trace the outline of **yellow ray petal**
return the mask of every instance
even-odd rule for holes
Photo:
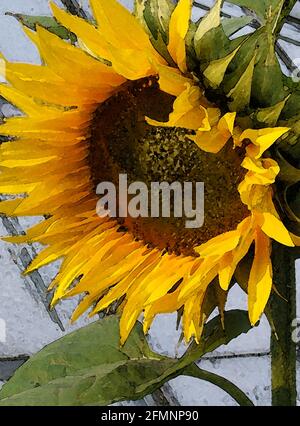
[[[232,231],[226,232],[215,237],[211,239],[207,242],[195,248],[195,251],[201,255],[201,257],[205,257],[216,256],[221,255],[232,250],[236,248],[240,240],[240,233],[237,229]]]
[[[272,289],[272,265],[270,257],[270,240],[265,234],[258,229],[255,240],[255,254],[248,282],[248,300],[249,318],[252,325],[256,324],[264,310]]]
[[[197,291],[205,291],[208,285],[215,279],[218,274],[219,268],[219,261],[221,256],[209,256],[211,257],[204,258],[195,272],[193,271],[182,284],[180,288],[181,288],[178,298],[180,302],[185,302],[187,299],[189,297]]]
[[[173,109],[172,113],[169,116],[169,121],[165,123],[159,122],[146,117],[146,120],[150,125],[168,127],[180,127],[189,129],[194,130],[202,129],[208,131],[210,127],[207,110],[199,104],[202,94],[200,89],[195,86],[188,86],[185,91],[178,96],[174,102]]]
[[[42,115],[47,114],[47,107],[43,105],[37,104],[32,98],[10,86],[2,84],[0,84],[0,95],[8,101],[14,105],[24,113],[31,116]]]
[[[88,87],[108,89],[114,86],[118,86],[126,80],[114,71],[112,67],[107,66],[78,48],[61,39],[55,35],[41,27],[37,27],[37,33],[39,40],[41,53],[47,64],[54,72],[66,81],[77,84],[80,80],[81,87]]]
[[[212,128],[209,132],[197,132],[196,136],[190,136],[190,138],[197,144],[199,148],[206,152],[217,153],[221,150],[231,137],[233,133],[234,124],[236,113],[227,113],[220,119],[217,125]]]
[[[279,139],[279,138],[290,130],[290,128],[282,127],[275,128],[267,128],[256,130],[250,129],[246,130],[242,133],[240,137],[240,142],[246,139],[250,139],[253,144],[257,147],[255,150],[255,157],[256,159],[260,158],[263,153],[271,146],[273,145],[275,141]]]
[[[72,32],[77,35],[78,38],[82,40],[85,45],[96,55],[101,58],[105,59],[110,60],[110,55],[107,42],[96,28],[84,19],[80,18],[69,13],[56,6],[53,2],[49,2],[54,16],[61,24],[67,28]]]
[[[189,78],[185,77],[175,68],[170,67],[162,65],[158,65],[157,68],[159,76],[159,81],[160,89],[165,92],[177,97],[186,90],[187,85],[192,85],[193,81]]]
[[[220,285],[223,290],[227,291],[236,268],[239,263],[244,257],[248,252],[251,245],[254,239],[253,222],[253,218],[254,217],[250,216],[240,223],[237,228],[239,232],[241,237],[238,246],[230,252],[226,253],[221,260],[220,264],[219,275],[219,281]]]
[[[96,306],[93,312],[94,313],[98,312],[106,308],[113,302],[123,296],[128,290],[135,282],[140,282],[155,266],[159,262],[160,254],[158,251],[152,251],[141,259],[140,260],[135,268],[115,286],[102,298]]]
[[[131,49],[135,50],[148,51],[154,56],[158,57],[157,53],[150,42],[149,37],[139,22],[131,12],[116,0],[91,0],[91,5],[98,24],[99,30],[108,43],[112,44],[115,48],[124,49]]]
[[[261,228],[266,235],[282,244],[287,246],[294,247],[294,244],[292,239],[288,231],[280,219],[279,219],[272,214],[268,212],[267,212],[262,213],[262,214],[264,221],[261,227]]]
[[[206,289],[203,289],[203,291],[199,292],[192,296],[186,301],[184,305],[183,318],[183,326],[184,336],[187,344],[194,336],[196,343],[199,344],[203,328],[202,310],[202,306],[206,293]]]
[[[116,72],[117,72],[126,78],[130,80],[135,80],[149,76],[155,74],[156,72],[152,59],[150,55],[147,51],[137,51],[134,49],[119,49],[111,45],[109,46],[110,58],[112,65]]]
[[[180,308],[182,303],[178,302],[178,297],[179,289],[173,292],[165,295],[153,303],[149,305],[145,308],[144,313],[143,329],[145,334],[148,332],[154,319],[157,314],[170,313],[174,312]]]
[[[111,94],[112,90],[106,90],[102,88],[95,90],[79,87],[78,84],[65,84],[64,80],[47,67],[27,64],[17,64],[6,63],[6,71],[7,79],[14,87],[25,95],[39,99],[50,104],[46,106],[58,110],[62,110],[62,106],[69,106],[99,103],[106,99]]]
[[[67,242],[65,241],[59,243],[53,244],[49,247],[41,251],[35,258],[24,272],[24,274],[28,274],[34,271],[35,270],[55,261],[60,258],[67,254],[67,248],[66,250]],[[71,242],[76,240],[74,236],[73,239],[68,240],[68,243],[73,243]]]
[[[188,30],[192,4],[192,0],[179,0],[179,1],[171,16],[169,27],[169,40],[168,49],[170,54],[172,58],[178,66],[183,73],[187,71],[186,59],[186,55],[185,38]]]
[[[256,160],[252,157],[246,156],[241,165],[243,167],[248,170],[252,172],[247,174],[247,180],[249,183],[263,185],[268,185],[274,183],[276,178],[280,171],[280,167],[276,161],[272,159],[266,158]]]

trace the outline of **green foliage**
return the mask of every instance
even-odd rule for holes
[[[284,0],[228,0],[229,2],[238,6],[247,8],[251,11],[264,23],[267,21],[269,16],[274,14],[280,8],[283,6]]]
[[[173,62],[167,48],[168,42],[169,24],[171,15],[176,5],[170,0],[135,0],[135,15],[149,34],[153,45],[156,49],[170,64]]]
[[[8,13],[6,14],[14,17],[23,25],[27,27],[32,30],[36,30],[36,26],[40,26],[46,29],[52,33],[63,39],[68,40],[74,43],[76,40],[76,36],[72,33],[66,28],[58,23],[54,18],[46,16],[33,16],[21,14]]]
[[[275,48],[277,39],[278,21],[281,25],[281,15],[286,12],[283,0],[233,0],[232,3],[251,10],[251,16],[231,19],[222,19],[216,28],[216,18],[210,22],[211,29],[207,31],[199,38],[194,37],[195,49],[200,66],[200,77],[204,73],[204,84],[208,88],[218,89],[219,94],[227,97],[227,104],[231,110],[249,115],[249,112],[264,109],[280,107],[282,101],[289,100],[280,112],[294,115],[290,110],[292,105],[296,104],[299,97],[292,94],[296,89],[287,86],[276,55]],[[252,34],[232,40],[230,36],[253,20],[260,23],[260,27],[255,30]],[[271,120],[275,126],[281,114],[274,123],[275,112]],[[211,14],[208,14],[205,19],[207,23]],[[199,27],[204,26],[201,20]],[[266,120],[265,125],[269,125]]]
[[[192,345],[184,357],[178,360],[158,355],[150,349],[144,336],[140,324],[136,325],[125,345],[120,347],[119,340],[119,318],[115,316],[110,316],[72,333],[47,346],[22,366],[2,389],[0,393],[0,406],[19,405],[107,405],[116,401],[141,398],[159,388],[170,379],[184,373],[186,368],[206,353],[215,349],[221,345],[228,343],[240,334],[248,331],[251,327],[248,320],[246,311],[229,311],[225,317],[225,332],[221,325],[220,317],[216,317],[205,326],[203,340],[200,345]],[[241,391],[236,393],[235,387],[231,388],[226,380],[223,387],[239,401]],[[219,378],[217,384],[222,387],[222,378]],[[245,394],[240,403],[247,401]]]

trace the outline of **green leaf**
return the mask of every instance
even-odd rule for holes
[[[114,316],[110,316],[70,334],[47,346],[23,365],[3,388],[0,393],[1,400],[0,405],[105,405],[125,399],[138,399],[153,390],[147,387],[148,382],[161,376],[165,370],[171,367],[176,361],[172,359],[162,357],[152,352],[149,348],[139,324],[135,327],[126,344],[120,348],[119,339],[119,319]],[[137,387],[142,384],[146,387],[144,393],[139,393]]]
[[[249,106],[250,101],[251,97],[252,84],[252,80],[256,58],[256,54],[255,54],[242,75],[235,87],[228,93],[228,97],[230,98],[229,107],[231,111],[235,111],[237,112],[242,111]]]
[[[263,31],[258,41],[258,51],[257,62],[253,76],[252,89],[252,101],[253,105],[262,108],[268,107],[280,102],[286,98],[287,94],[284,87],[281,68],[275,52],[275,45],[276,41],[274,36],[271,31],[271,26],[264,27]]]
[[[231,18],[223,18],[221,22],[225,33],[227,37],[230,37],[241,29],[248,25],[253,21],[253,17],[249,16],[241,16],[243,17]]]
[[[226,71],[228,67],[228,66],[236,54],[240,47],[239,45],[234,51],[225,57],[220,59],[215,60],[211,62],[204,72],[204,76],[209,80],[209,84],[214,88],[218,87],[221,83],[223,80]]]
[[[27,27],[32,30],[36,30],[37,25],[38,25],[46,29],[50,32],[60,37],[60,38],[74,42],[76,41],[76,36],[72,33],[66,28],[58,23],[54,18],[46,16],[33,16],[21,14],[16,14],[8,12],[7,11],[6,15],[12,16],[18,20],[21,24]]]
[[[198,62],[199,60],[201,70],[205,70],[211,62],[225,57],[234,51],[237,47],[241,45],[247,37],[245,36],[232,40],[229,39],[225,33],[222,25],[220,25],[216,28],[213,28],[204,35],[196,44],[194,40],[195,48],[196,52],[202,52],[197,56]]]
[[[178,360],[161,356],[153,352],[149,347],[143,334],[141,324],[136,325],[125,345],[120,348],[119,339],[119,319],[115,316],[107,317],[72,333],[47,346],[23,365],[2,389],[0,393],[0,406],[15,405],[106,405],[117,401],[139,399],[159,388],[167,381],[182,374],[184,368],[209,351],[228,342],[242,332],[246,332],[250,329],[249,322],[245,320],[247,313],[242,311],[230,311],[225,314],[225,332],[222,328],[219,317],[212,319],[204,328],[204,340],[197,348],[187,352],[188,355]]]
[[[173,366],[165,372],[162,376],[157,379],[154,379],[151,384],[154,386],[182,373],[186,367],[198,360],[207,353],[213,351],[222,345],[226,345],[232,340],[240,335],[249,331],[252,327],[248,318],[248,312],[240,310],[231,310],[224,313],[224,321],[221,320],[221,316],[216,316],[205,325],[203,335],[199,344],[192,343],[182,358]],[[143,390],[146,386],[142,385],[139,390]],[[222,327],[222,322],[224,322],[225,328]]]
[[[227,0],[231,3],[241,7],[244,7],[254,12],[257,16],[259,18],[264,22],[268,19],[268,15],[274,15],[280,6],[280,10],[284,2],[284,0]]]
[[[276,126],[282,111],[290,95],[288,97],[283,100],[272,106],[267,108],[259,109],[257,111],[254,115],[255,120],[259,122],[272,127]]]
[[[169,64],[174,63],[167,49],[169,33],[169,24],[172,13],[176,5],[170,0],[135,0],[135,4],[134,13],[138,20],[139,20],[150,36],[151,41],[156,50],[166,59]]]
[[[225,312],[224,319],[224,329],[221,324],[221,317],[219,316],[215,317],[206,324],[203,338],[199,345],[193,344],[184,357],[191,362],[201,358],[205,354],[213,351],[222,345],[227,345],[232,340],[244,333],[247,333],[252,327],[249,320],[247,311],[239,310],[231,310]]]
[[[295,83],[291,77],[283,76],[283,78],[284,88],[286,92],[290,92],[291,94],[282,112],[281,117],[284,120],[295,119],[296,115],[300,117],[300,82]]]
[[[218,28],[210,29],[196,45],[201,70],[207,80],[203,82],[214,89],[218,88],[219,96],[225,95],[233,98],[229,105],[230,109],[240,112],[247,111],[248,107],[255,110],[268,108],[277,105],[278,111],[266,111],[266,117],[260,116],[274,122],[276,114],[281,107],[280,103],[286,99],[288,95],[296,90],[285,86],[285,80],[275,50],[277,34],[276,30],[284,2],[280,0],[250,0],[232,1],[242,7],[247,7],[254,11],[263,25],[253,33],[240,39],[229,41],[229,33],[242,25],[245,18],[245,23],[256,16],[238,18],[231,24],[230,19],[222,20],[222,31]],[[280,113],[287,117],[299,104],[299,96],[292,95]],[[240,47],[233,57],[229,56],[239,45]],[[253,65],[253,59],[256,54],[256,60]],[[238,43],[232,48],[233,42]],[[222,52],[221,56],[218,51]],[[267,117],[270,112],[271,116]]]

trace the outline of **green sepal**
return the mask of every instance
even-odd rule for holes
[[[6,15],[12,16],[18,20],[21,24],[34,31],[35,31],[37,26],[40,26],[46,29],[50,32],[56,35],[62,39],[69,40],[73,43],[75,43],[77,39],[75,35],[66,28],[57,22],[54,17],[42,16],[34,16],[22,14],[18,14],[7,12]]]

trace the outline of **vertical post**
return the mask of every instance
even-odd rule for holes
[[[271,313],[275,328],[275,332],[272,332],[271,339],[271,359],[272,381],[272,406],[295,406],[297,397],[296,378],[296,344],[292,338],[292,325],[293,321],[296,317],[296,282],[295,255],[293,250],[278,244],[273,244],[273,253],[274,285],[282,297],[274,293],[270,303]]]

